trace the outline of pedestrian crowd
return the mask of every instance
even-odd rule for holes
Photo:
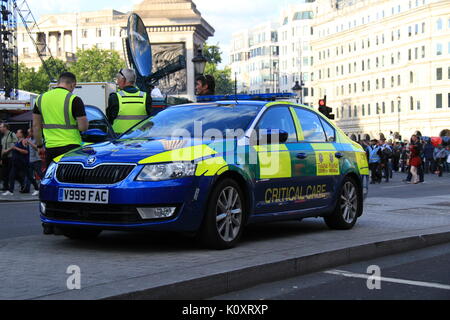
[[[43,154],[39,152],[34,138],[32,129],[24,130],[20,129],[15,132],[10,130],[10,126],[6,123],[0,123],[1,151],[1,172],[0,177],[2,188],[2,196],[10,196],[14,194],[16,181],[20,183],[20,193],[27,194],[31,193],[31,184],[34,188],[33,196],[39,195],[39,184],[43,177],[44,172],[43,163]]]
[[[387,184],[393,177],[393,173],[398,172],[407,174],[407,178],[402,181],[413,184],[417,184],[425,182],[425,174],[435,174],[441,178],[445,172],[450,173],[450,144],[445,145],[442,143],[435,146],[431,140],[422,138],[422,136],[416,134],[411,137],[410,141],[396,142],[392,140],[387,141],[383,138],[379,140],[375,139],[369,141],[365,140],[359,142],[366,151],[368,159],[371,178],[371,184],[380,184],[384,179]]]

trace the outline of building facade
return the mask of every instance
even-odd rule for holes
[[[283,9],[280,18],[279,38],[280,56],[280,92],[291,92],[297,81],[301,84],[303,83],[303,90],[300,98],[304,104],[313,105],[312,97],[314,92],[311,81],[313,62],[313,53],[311,45],[311,41],[313,36],[313,20],[317,10],[315,1],[311,0],[297,4],[288,6]]]
[[[237,82],[237,91],[240,93],[248,93],[253,94],[274,92],[278,90],[279,86],[279,57],[278,34],[278,23],[268,22],[233,35],[230,56],[232,74],[235,78]]]
[[[387,137],[396,133],[404,138],[408,138],[419,129],[423,135],[437,136],[450,126],[450,0],[344,0],[338,1],[318,0],[318,11],[314,27],[315,37],[312,43],[314,53],[314,75],[315,101],[327,96],[328,105],[334,109],[337,124],[354,139],[377,138],[382,134]]]
[[[192,60],[197,51],[209,37],[213,36],[215,31],[202,17],[192,0],[146,0],[134,6],[133,11],[141,16],[148,30],[153,49],[159,54],[154,60],[154,66],[166,62],[175,54],[184,54],[186,58],[187,69],[162,80],[161,85],[166,87],[166,93],[186,97],[192,100],[195,98],[195,75]],[[70,63],[76,61],[76,51],[89,49],[95,47],[103,49],[117,50],[124,59],[123,40],[126,35],[126,31],[129,14],[113,10],[64,14],[55,14],[42,16],[38,22],[40,32],[32,34],[38,45],[38,49],[48,56],[48,49],[52,56]],[[38,68],[41,64],[34,45],[25,29],[19,27],[18,34],[19,61],[29,67]],[[168,54],[164,54],[163,50],[172,52]]]
[[[238,83],[238,91],[250,93],[291,92],[297,81],[303,80],[304,88],[301,96],[304,103],[311,104],[313,90],[311,83],[313,57],[311,45],[313,18],[316,10],[315,0],[302,0],[297,4],[288,6],[283,9],[279,18],[274,21],[267,22],[255,27],[247,29],[233,35],[231,47],[230,58],[232,73],[236,76]]]

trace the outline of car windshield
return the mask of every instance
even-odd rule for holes
[[[189,105],[172,107],[141,123],[123,135],[120,139],[143,139],[164,138],[169,137],[176,138],[180,137],[187,138],[204,138],[207,136],[218,138],[223,138],[229,136],[235,132],[238,137],[242,136],[258,113],[259,108],[257,106],[243,105],[230,105],[206,104],[204,105]]]

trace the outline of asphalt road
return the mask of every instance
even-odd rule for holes
[[[339,267],[334,269],[277,282],[260,285],[252,288],[212,298],[212,300],[356,300],[450,300],[450,244],[447,244],[406,253]]]
[[[42,234],[42,229],[39,216],[38,202],[5,202],[0,204],[0,239],[6,239],[24,236],[37,235]]]
[[[38,202],[0,202],[0,239],[5,239],[24,236],[37,235],[42,233],[41,223],[39,219]],[[399,198],[403,199],[442,195],[448,195],[450,184],[450,174],[446,174],[443,178],[439,178],[434,175],[426,175],[425,184],[413,185],[406,184],[401,180],[405,179],[406,175],[401,173],[396,173],[393,180],[388,183],[383,182],[382,184],[370,186],[369,197]]]

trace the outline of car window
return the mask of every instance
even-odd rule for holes
[[[282,130],[286,131],[289,135],[288,142],[297,142],[297,135],[294,123],[290,112],[288,108],[284,107],[272,107],[264,114],[257,126],[257,130]]]
[[[177,137],[204,138],[214,133],[214,137],[219,138],[224,138],[231,134],[244,135],[249,126],[254,120],[259,111],[259,107],[255,106],[242,104],[236,105],[232,104],[228,105],[214,104],[207,104],[176,106],[167,109],[159,113],[154,117],[146,120],[131,129],[120,138],[123,139],[146,139],[170,137]]]
[[[302,128],[305,141],[312,142],[326,142],[326,136],[322,126],[321,121],[318,116],[314,113],[310,111],[304,109],[298,108],[294,108],[300,122]]]
[[[320,119],[322,123],[323,127],[325,131],[327,142],[336,142],[336,132],[334,128],[327,122],[323,119]]]

